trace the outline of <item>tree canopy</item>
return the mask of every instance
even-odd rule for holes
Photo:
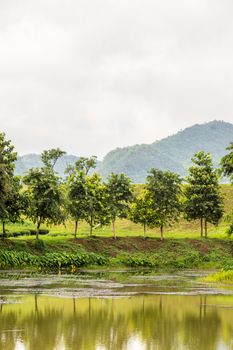
[[[27,187],[28,206],[26,214],[37,226],[36,237],[38,240],[40,227],[42,223],[51,224],[57,224],[64,221],[64,209],[63,211],[64,197],[61,188],[60,178],[56,174],[54,171],[54,167],[58,159],[65,153],[59,149],[52,149],[43,152],[41,157],[44,164],[43,168],[38,168],[30,169],[24,177],[24,183]]]
[[[67,180],[66,185],[67,197],[66,206],[68,214],[74,221],[75,223],[75,228],[74,232],[75,238],[77,237],[78,223],[81,220],[85,219],[86,215],[86,210],[87,206],[86,202],[87,198],[87,178],[84,172],[82,171],[78,171],[78,172],[70,174],[70,175]]]
[[[59,158],[60,158],[67,153],[66,152],[61,150],[59,148],[53,149],[43,151],[41,155],[41,159],[43,163],[46,168],[49,168],[53,170]]]
[[[2,227],[3,231],[2,238],[4,238],[5,232],[5,223],[10,221],[11,222],[16,222],[20,215],[20,206],[18,200],[20,185],[19,178],[14,177],[15,162],[17,158],[17,154],[14,150],[14,146],[12,145],[10,140],[6,140],[4,133],[0,133],[0,219],[2,223]]]
[[[223,157],[222,158],[220,162],[221,170],[223,175],[229,177],[232,183],[233,183],[233,141],[227,148],[227,149],[229,152],[228,154]]]
[[[96,172],[90,176],[86,177],[86,189],[85,212],[85,218],[86,222],[90,225],[90,236],[92,236],[93,228],[97,225],[104,225],[109,223],[110,219],[109,214],[107,208],[107,198],[106,187],[101,180],[101,178]]]
[[[219,221],[223,214],[223,204],[218,181],[218,174],[216,170],[214,170],[211,155],[202,151],[197,153],[196,153],[192,159],[193,165],[189,169],[189,174],[186,179],[188,184],[185,188],[185,194],[186,198],[185,203],[185,216],[187,220],[200,220],[201,230],[201,236],[203,236],[203,224],[205,229],[205,237],[207,237],[207,224],[208,222],[216,225]]]
[[[123,174],[116,174],[112,173],[108,178],[106,185],[107,201],[107,205],[112,224],[112,229],[114,238],[116,238],[115,222],[117,217],[124,218],[122,217],[127,217],[128,212],[129,208],[129,204],[133,196],[131,182],[130,178]]]
[[[153,202],[152,207],[156,214],[156,224],[160,229],[161,236],[161,240],[163,240],[163,233],[164,227],[178,221],[181,210],[181,203],[180,199],[182,191],[181,190],[181,184],[182,180],[179,175],[169,171],[163,171],[153,168],[149,171],[149,175],[147,177],[146,187],[151,197]]]
[[[129,217],[134,223],[143,225],[144,238],[145,236],[146,238],[146,233],[148,226],[149,228],[153,228],[158,225],[158,221],[157,212],[154,210],[153,205],[153,199],[150,194],[147,190],[143,190],[142,193],[135,197],[132,203],[130,210]]]

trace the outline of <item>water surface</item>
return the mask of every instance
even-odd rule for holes
[[[0,349],[9,350],[64,350],[69,349],[92,350],[134,350],[149,349],[168,350],[172,349],[213,350],[233,349],[233,292],[231,287],[220,286],[216,287],[199,282],[200,272],[194,271],[163,273],[146,270],[142,271],[127,271],[101,272],[85,271],[75,275],[39,275],[26,273],[0,272]]]

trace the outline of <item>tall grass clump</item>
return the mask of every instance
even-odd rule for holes
[[[10,268],[16,268],[20,267],[31,266],[35,263],[37,257],[29,253],[21,251],[20,252],[14,251],[2,251],[4,252],[0,252],[0,267],[1,269]]]
[[[206,282],[218,282],[233,283],[233,270],[223,270],[221,271],[216,273],[208,276],[203,279]]]
[[[7,268],[30,267],[40,270],[54,270],[67,269],[74,270],[79,267],[84,266],[93,265],[97,265],[101,266],[103,265],[107,265],[108,259],[101,255],[93,253],[80,254],[80,253],[75,254],[61,253],[47,253],[41,256],[37,255],[33,255],[29,253],[25,252],[9,251],[5,251],[0,253],[0,268],[4,269]]]

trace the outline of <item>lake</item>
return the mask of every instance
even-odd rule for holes
[[[148,350],[152,349],[161,350],[183,349],[198,350],[218,350],[233,349],[233,288],[220,286],[214,287],[200,281],[200,276],[209,273],[197,271],[163,272],[146,270],[98,271],[90,271],[86,270],[74,275],[46,275],[33,273],[5,271],[0,272],[0,350],[71,350],[75,349],[82,350]]]

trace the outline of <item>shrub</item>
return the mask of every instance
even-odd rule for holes
[[[231,236],[233,232],[233,222],[229,227],[226,232],[229,236]]]
[[[158,255],[156,254],[148,256],[146,255],[140,254],[130,255],[126,254],[122,254],[117,257],[118,261],[124,265],[132,267],[157,267],[159,266]]]
[[[223,267],[223,268],[225,271],[232,270],[233,270],[233,259],[229,259],[225,261]]]
[[[49,230],[47,229],[40,229],[39,232],[40,235],[45,235],[49,233]],[[32,230],[31,228],[30,233],[32,235],[36,235],[37,231],[36,230]]]

